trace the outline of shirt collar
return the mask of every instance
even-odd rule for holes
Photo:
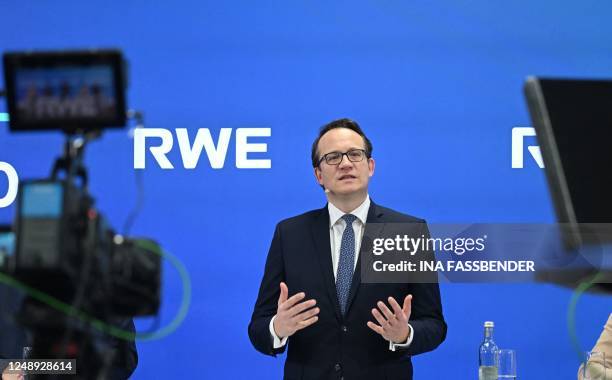
[[[357,217],[361,222],[361,223],[365,225],[367,218],[369,208],[371,202],[368,194],[362,204],[349,213]],[[330,202],[328,202],[328,208],[330,219],[330,226],[334,226],[338,221],[345,213],[339,209],[334,205]]]

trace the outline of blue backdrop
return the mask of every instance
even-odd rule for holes
[[[210,128],[216,138],[221,128],[271,127],[272,137],[254,139],[268,144],[268,153],[253,155],[272,159],[270,170],[242,170],[235,168],[233,138],[224,169],[212,170],[204,153],[196,170],[183,170],[177,145],[169,157],[177,169],[162,171],[148,155],[144,175],[146,204],[133,229],[134,234],[154,237],[185,263],[193,279],[193,298],[187,319],[175,333],[159,341],[138,343],[140,362],[134,378],[281,378],[283,359],[263,356],[250,347],[247,327],[276,221],[325,204],[324,194],[314,180],[308,152],[318,127],[337,117],[357,119],[373,142],[377,168],[369,193],[376,202],[437,222],[550,222],[555,219],[543,172],[527,154],[524,169],[511,169],[511,128],[530,124],[520,88],[526,75],[610,77],[612,37],[611,4],[605,1],[562,3],[552,0],[500,2],[478,0],[446,2],[400,1],[259,1],[110,2],[106,1],[1,2],[0,50],[120,47],[130,61],[129,106],[146,111],[147,127],[188,128],[193,138],[198,128]],[[574,378],[579,364],[567,334],[566,313],[572,291],[555,286],[538,284],[442,285],[443,308],[449,327],[447,339],[437,350],[414,358],[416,379],[465,379],[477,377],[477,350],[482,338],[482,322],[495,320],[498,345],[518,350],[519,378]],[[133,143],[126,130],[106,133],[101,141],[92,144],[86,154],[94,196],[112,224],[120,229],[135,201]],[[11,163],[23,179],[46,177],[63,141],[59,133],[12,135],[5,123],[0,123],[0,160]],[[609,298],[589,295],[581,299],[577,316],[578,332],[585,350],[593,345],[611,309]],[[165,275],[162,324],[172,320],[181,297],[179,276],[167,265]],[[0,208],[0,222],[11,222],[14,208]],[[0,195],[6,191],[6,177],[0,174]],[[151,321],[138,321],[139,329],[146,329]]]

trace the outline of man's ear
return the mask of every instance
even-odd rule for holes
[[[372,177],[374,173],[375,167],[375,162],[373,158],[369,158],[368,161],[369,173],[369,177]]]
[[[321,170],[317,167],[315,167],[314,170],[314,174],[317,181],[319,185],[323,185],[322,184]]]

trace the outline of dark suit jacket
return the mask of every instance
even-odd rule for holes
[[[324,207],[283,221],[277,225],[267,259],[264,274],[248,331],[251,342],[259,352],[269,355],[275,355],[284,351],[287,344],[288,351],[284,372],[284,379],[412,379],[412,369],[411,356],[433,350],[445,339],[447,327],[443,317],[438,283],[416,284],[401,284],[361,283],[359,267],[355,270],[348,302],[346,314],[342,317],[337,297],[331,257],[328,208]],[[307,299],[315,298],[320,311],[318,322],[290,336],[286,346],[275,350],[269,330],[270,319],[276,314],[280,281],[287,282],[290,296],[304,290]],[[411,316],[409,322],[413,328],[415,338],[406,350],[389,351],[389,342],[366,326],[368,320],[375,321],[371,314],[371,310],[379,300],[385,301],[391,295],[401,304],[408,293],[413,295]],[[422,223],[423,233],[429,236],[425,221],[377,205],[371,202],[366,223]]]

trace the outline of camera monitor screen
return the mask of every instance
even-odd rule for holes
[[[14,234],[11,230],[10,226],[0,225],[0,272],[2,272],[2,269],[5,268],[10,257],[14,256],[15,246],[15,238]]]
[[[540,78],[530,77],[525,84],[525,94],[544,163],[547,177],[559,222],[567,225],[565,240],[568,245],[575,247],[584,243],[610,243],[610,226],[612,219],[612,81],[604,80],[577,80]]]
[[[84,131],[114,127],[123,127],[125,123],[125,81],[121,51],[111,50],[93,51],[44,52],[22,53],[5,53],[3,59],[10,127],[12,131],[55,129],[67,131]]]

